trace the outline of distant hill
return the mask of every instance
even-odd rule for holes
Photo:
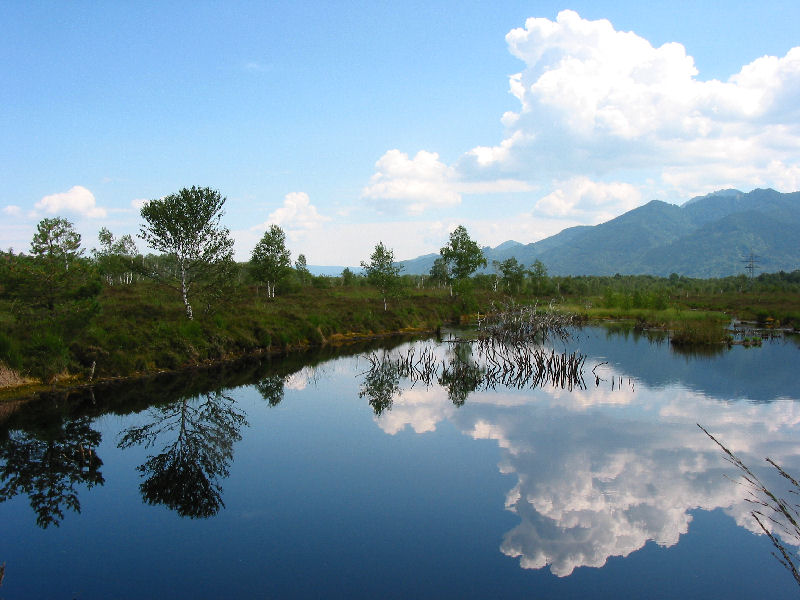
[[[513,257],[527,266],[540,259],[552,275],[585,275],[648,274],[667,276],[673,273],[694,277],[719,277],[743,273],[745,259],[752,253],[758,257],[759,270],[763,272],[790,271],[800,268],[800,192],[784,194],[771,189],[757,189],[747,193],[729,189],[693,198],[681,206],[654,200],[600,225],[572,227],[548,238],[529,244],[508,241],[496,247],[483,249],[491,270],[492,261],[501,261]],[[437,253],[402,262],[404,273],[429,273]]]
[[[329,276],[331,277],[340,276],[342,272],[345,268],[349,268],[354,274],[361,274],[364,270],[360,267],[331,266],[310,265],[306,266],[312,275],[319,276]]]

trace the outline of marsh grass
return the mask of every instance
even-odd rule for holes
[[[676,346],[707,346],[722,345],[731,342],[731,337],[724,324],[713,320],[685,320],[671,323],[671,332],[670,343]]]
[[[767,487],[742,460],[698,423],[699,428],[723,451],[726,460],[735,466],[740,472],[740,482],[748,491],[748,500],[754,507],[750,513],[764,534],[768,536],[776,551],[772,554],[792,575],[798,585],[800,585],[800,558],[795,550],[791,550],[783,540],[788,540],[788,544],[796,547],[800,546],[800,505],[796,499],[800,491],[800,482],[769,457],[765,459],[788,486],[788,493],[794,496],[794,500],[788,500],[774,490]]]
[[[422,329],[431,331],[458,317],[459,308],[448,300],[443,290],[409,290],[403,298],[394,300],[386,311],[368,287],[317,287],[307,286],[270,300],[256,294],[255,289],[243,288],[236,296],[210,310],[197,309],[194,321],[188,321],[173,292],[150,282],[141,282],[135,285],[105,287],[97,300],[99,307],[93,317],[69,333],[49,327],[45,320],[32,328],[21,321],[15,322],[11,312],[1,314],[9,326],[0,333],[0,361],[24,375],[52,376],[65,371],[78,375],[91,373],[96,377],[126,376],[139,373],[169,370],[221,360],[259,351],[284,352],[291,349],[322,345],[333,339],[340,340],[345,336],[368,337],[401,330]]]
[[[477,314],[492,312],[491,306],[512,299],[520,304],[537,305],[555,313],[575,315],[576,323],[623,321],[631,324],[636,332],[670,331],[676,347],[711,347],[727,340],[723,326],[733,317],[750,318],[773,328],[800,323],[799,295],[786,292],[675,292],[685,283],[708,290],[712,284],[630,277],[559,279],[550,296],[496,292],[487,277],[452,297],[447,288],[423,287],[410,279],[397,297],[391,299],[387,311],[377,291],[356,277],[346,286],[341,278],[315,278],[316,285],[303,285],[296,279],[278,289],[278,297],[269,299],[254,286],[240,284],[225,296],[198,301],[194,323],[187,322],[181,304],[174,291],[149,281],[103,287],[96,298],[67,305],[52,322],[19,299],[0,294],[0,361],[24,375],[46,380],[63,371],[78,375],[93,372],[98,377],[123,376],[205,363],[257,351],[282,352],[298,348],[413,329],[434,330],[446,323],[475,323]],[[661,287],[639,290],[625,288],[638,283]],[[617,286],[616,291],[602,291],[602,285]],[[600,287],[591,296],[585,291]]]

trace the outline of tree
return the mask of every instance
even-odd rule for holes
[[[132,282],[136,264],[136,257],[138,253],[135,242],[129,234],[124,235],[118,239],[104,226],[99,232],[98,237],[100,244],[100,250],[93,250],[94,259],[102,275],[108,284],[112,285],[116,282],[128,284]]]
[[[61,217],[43,219],[37,226],[37,231],[32,238],[31,247],[32,260],[20,261],[20,265],[24,267],[17,282],[19,294],[34,306],[44,305],[52,313],[58,304],[73,300],[95,296],[101,289],[96,279],[96,274],[81,258],[84,251],[80,244],[81,236],[75,231],[71,222]]]
[[[267,400],[270,407],[277,406],[283,400],[285,383],[284,378],[277,374],[272,374],[264,377],[256,383],[256,389],[261,395],[263,399]]]
[[[391,410],[394,397],[401,394],[399,383],[401,372],[398,364],[392,360],[384,353],[382,359],[374,361],[371,368],[364,376],[364,380],[359,389],[359,398],[368,397],[371,406],[376,416],[380,416],[383,412]]]
[[[189,319],[193,320],[193,312],[189,297],[192,286],[204,282],[209,289],[219,289],[218,284],[222,283],[233,265],[233,241],[227,228],[220,226],[225,200],[218,191],[207,188],[193,188],[183,188],[178,193],[146,203],[141,210],[141,216],[147,223],[141,226],[140,237],[155,250],[174,256],[177,262],[177,285]],[[152,273],[158,278],[163,279],[164,273]]]
[[[63,263],[64,269],[68,270],[70,265],[83,254],[83,249],[80,248],[81,236],[75,231],[72,223],[64,218],[44,218],[37,226],[37,232],[34,236],[31,243],[31,252],[34,256],[55,262]]]
[[[536,259],[532,265],[528,272],[534,284],[536,294],[541,293],[541,289],[546,281],[547,279],[547,269],[540,259]]]
[[[81,509],[78,493],[80,486],[91,487],[105,484],[100,468],[104,464],[97,454],[102,434],[92,429],[90,417],[79,417],[73,420],[66,420],[57,427],[48,428],[46,432],[32,433],[21,430],[11,430],[0,444],[0,504],[22,492],[26,494],[35,513],[37,525],[44,529],[51,525],[58,527],[65,516],[64,509],[70,509],[80,514]]]
[[[394,260],[393,251],[385,247],[383,243],[379,242],[376,246],[368,262],[361,261],[361,265],[366,273],[368,281],[373,285],[378,288],[383,297],[384,311],[387,311],[387,296],[391,294],[397,289],[400,279],[399,274],[403,266],[394,265]]]
[[[502,279],[507,288],[518,292],[524,280],[526,271],[523,264],[519,263],[515,257],[511,257],[499,263],[499,269],[502,274]]]
[[[448,365],[444,366],[437,382],[448,390],[448,397],[456,407],[463,406],[469,394],[475,391],[483,381],[487,369],[478,365],[472,357],[472,344],[462,342],[455,344],[450,352],[451,358]]]
[[[267,296],[273,298],[275,294],[275,286],[288,276],[292,271],[290,252],[285,246],[285,234],[279,226],[272,224],[253,250],[250,261],[251,272],[257,281],[267,283]]]
[[[434,260],[434,262],[429,274],[432,280],[442,287],[448,284],[450,280],[450,274],[448,265],[444,258],[440,256]]]
[[[452,277],[459,282],[468,279],[479,267],[486,266],[487,262],[478,244],[470,238],[466,228],[460,225],[450,234],[448,245],[440,249],[440,254],[447,265]]]
[[[18,344],[29,374],[48,382],[71,365],[73,354],[70,348],[75,339],[89,324],[99,308],[96,298],[103,286],[92,264],[81,256],[80,236],[69,221],[60,217],[43,219],[39,224],[31,242],[31,254],[15,256],[11,253],[4,255],[0,269],[0,294],[12,301],[8,309],[14,319],[4,323],[4,329]]]
[[[307,266],[306,258],[304,254],[300,254],[295,262],[295,268],[298,278],[302,284],[306,283],[311,279],[311,275],[309,270]]]
[[[355,275],[349,267],[345,267],[341,274],[342,286],[348,287],[353,285],[355,281]]]

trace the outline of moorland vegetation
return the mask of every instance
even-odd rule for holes
[[[100,229],[97,248],[87,253],[71,223],[62,217],[41,220],[28,253],[0,252],[0,382],[5,387],[27,383],[68,384],[170,370],[264,352],[275,352],[409,331],[429,331],[512,302],[572,313],[591,320],[626,319],[636,327],[670,330],[673,342],[716,344],[727,340],[726,326],[733,318],[755,321],[770,328],[800,328],[800,271],[708,279],[689,278],[678,275],[550,276],[541,260],[525,266],[513,258],[491,264],[491,273],[475,273],[486,261],[464,227],[456,228],[428,275],[403,275],[390,250],[380,241],[359,274],[346,267],[339,276],[312,276],[302,253],[292,265],[282,229],[270,226],[246,263],[233,260],[231,235],[220,223],[225,199],[209,188],[192,188],[147,204],[142,210],[143,223],[139,237],[159,253],[141,254],[132,236],[115,237],[107,228]]]

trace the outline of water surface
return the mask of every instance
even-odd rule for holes
[[[780,482],[763,458],[770,456],[792,473],[800,473],[800,405],[794,378],[800,352],[796,344],[774,340],[759,348],[736,348],[713,356],[686,356],[645,338],[588,328],[552,350],[586,355],[581,384],[507,387],[485,379],[487,366],[479,354],[452,343],[413,340],[386,350],[365,349],[243,364],[223,370],[154,380],[34,403],[6,418],[2,431],[2,484],[0,562],[6,564],[1,596],[11,598],[288,597],[371,597],[704,598],[797,597],[798,585],[772,555],[773,545],[751,518],[746,488],[733,482],[739,474],[696,423],[700,423],[736,453],[772,486]],[[410,354],[435,353],[436,375],[426,380],[374,366]],[[470,377],[448,377],[458,367]]]

